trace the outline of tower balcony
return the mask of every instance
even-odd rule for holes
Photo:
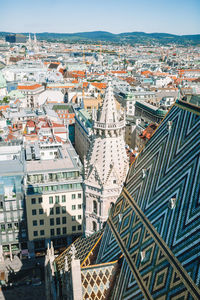
[[[94,129],[99,129],[103,130],[101,129],[108,130],[115,130],[120,129],[125,127],[125,120],[122,120],[118,122],[107,123],[103,123],[96,121],[94,123]]]

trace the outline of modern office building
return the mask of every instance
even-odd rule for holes
[[[0,143],[0,147],[0,231],[0,259],[8,257],[12,259],[14,255],[27,255],[27,243],[28,235],[27,237],[26,214],[25,208],[24,189],[24,155],[21,143],[20,142],[13,144]]]

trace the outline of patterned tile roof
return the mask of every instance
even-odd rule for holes
[[[83,262],[93,248],[100,240],[102,236],[103,230],[101,230],[97,232],[88,237],[80,237],[73,243],[76,249],[77,253],[76,252],[76,257],[79,258],[81,263]],[[70,252],[71,248],[71,244],[66,250],[57,257],[56,256],[55,262],[58,270],[64,269],[65,263],[65,257],[67,257],[68,265],[69,270],[71,267],[71,256],[72,256]]]
[[[200,109],[179,102],[174,105],[139,155],[131,167],[121,195],[115,204],[110,214],[102,239],[97,259],[97,263],[112,261],[117,254],[123,253],[124,257],[119,278],[115,286],[111,299],[147,299],[200,299],[200,277],[199,272],[200,250],[200,237],[199,233],[200,223],[200,204],[199,200],[200,182],[200,145],[199,141],[200,131]]]
[[[112,288],[115,278],[119,271],[119,265],[117,261],[115,261],[110,263],[91,266],[85,267],[81,269],[82,291],[83,295],[83,299],[102,300],[106,299],[110,299],[111,291],[112,293]]]

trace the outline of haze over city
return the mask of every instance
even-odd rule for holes
[[[8,0],[4,1],[0,1],[1,8],[0,31],[23,32],[58,32],[69,33],[101,30],[116,33],[137,31],[152,32],[162,32],[176,34],[195,34],[199,33],[200,25],[200,20],[199,16],[200,10],[200,0],[170,0],[166,1],[154,0],[145,0],[141,1],[131,0],[104,0],[100,1],[88,0],[84,1],[80,0],[75,1],[57,0],[59,1],[49,0],[37,0],[33,1],[19,0]]]

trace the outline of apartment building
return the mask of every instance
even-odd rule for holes
[[[92,116],[91,112],[90,112],[85,109],[80,109],[80,110],[76,112],[75,121],[76,119],[75,126],[75,148],[80,157],[80,158],[83,163],[83,159],[86,155],[88,151],[89,147],[91,143],[92,131]]]
[[[22,94],[27,98],[25,98],[26,104],[26,106],[29,108],[37,107],[39,105],[38,100],[40,93],[42,93],[44,90],[45,89],[43,85],[35,83],[23,83],[18,85],[18,90],[20,90]]]
[[[28,231],[29,245],[28,243],[30,257],[44,252],[50,240],[54,242],[54,248],[60,248],[65,246],[82,234],[83,230],[82,224],[83,216],[83,196],[81,170],[82,166],[77,155],[70,142],[65,144],[57,143],[40,143],[40,147],[37,143],[26,146],[26,204]]]

